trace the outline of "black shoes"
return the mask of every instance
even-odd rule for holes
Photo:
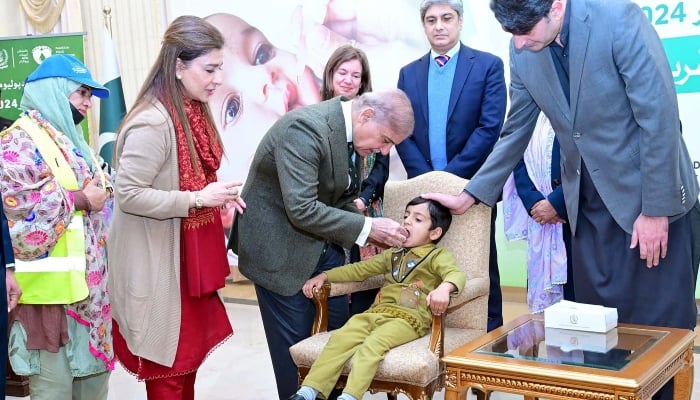
[[[290,397],[289,398],[288,400],[305,400],[305,398],[299,394],[296,393]]]

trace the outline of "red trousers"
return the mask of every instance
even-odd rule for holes
[[[151,379],[145,381],[146,385],[147,399],[150,400],[194,400],[194,388],[196,376],[196,371],[189,374],[169,377],[165,378]]]

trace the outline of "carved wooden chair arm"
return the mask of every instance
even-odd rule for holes
[[[429,343],[429,350],[438,357],[442,358],[444,354],[444,348],[443,341],[445,332],[444,325],[445,317],[445,313],[438,315],[432,315],[431,335]]]
[[[328,321],[328,298],[341,295],[345,295],[356,292],[381,287],[384,282],[384,275],[378,275],[359,282],[344,282],[330,283],[326,282],[321,288],[317,288],[314,292],[314,297],[312,298],[316,311],[311,334],[314,335],[318,333],[327,331]]]
[[[484,295],[488,295],[490,282],[488,278],[479,277],[468,280],[463,290],[462,294],[449,304],[448,310],[455,307],[469,302]],[[429,348],[431,352],[440,358],[444,356],[444,347],[443,343],[445,332],[444,327],[446,312],[439,316],[435,315],[432,316],[431,336],[429,343]]]
[[[315,315],[312,327],[311,336],[315,335],[321,332],[326,332],[328,324],[328,300],[331,290],[331,284],[327,282],[322,286],[314,289],[312,301],[315,307]]]

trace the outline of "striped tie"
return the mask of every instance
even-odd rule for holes
[[[439,55],[435,57],[435,60],[439,67],[443,67],[449,60],[451,58],[447,55]]]
[[[346,193],[356,195],[360,187],[359,171],[357,165],[355,161],[360,156],[356,156],[354,149],[353,142],[348,142],[348,165],[349,185],[346,190]]]

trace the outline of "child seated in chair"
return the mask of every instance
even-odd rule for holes
[[[359,281],[383,273],[386,279],[373,304],[367,311],[353,316],[344,326],[334,332],[297,392],[289,400],[314,400],[319,393],[326,399],[334,387],[347,360],[353,357],[353,367],[347,379],[347,384],[338,400],[359,400],[367,390],[382,360],[390,349],[419,338],[426,334],[432,320],[431,314],[440,315],[446,311],[451,297],[458,295],[465,285],[466,274],[457,267],[454,257],[447,249],[436,246],[451,224],[452,216],[449,210],[437,202],[418,197],[411,200],[405,208],[403,226],[410,232],[402,248],[391,248],[368,260],[334,268],[308,280],[303,286],[302,291],[309,298],[313,296],[313,291],[323,285],[325,281],[334,282]]]

